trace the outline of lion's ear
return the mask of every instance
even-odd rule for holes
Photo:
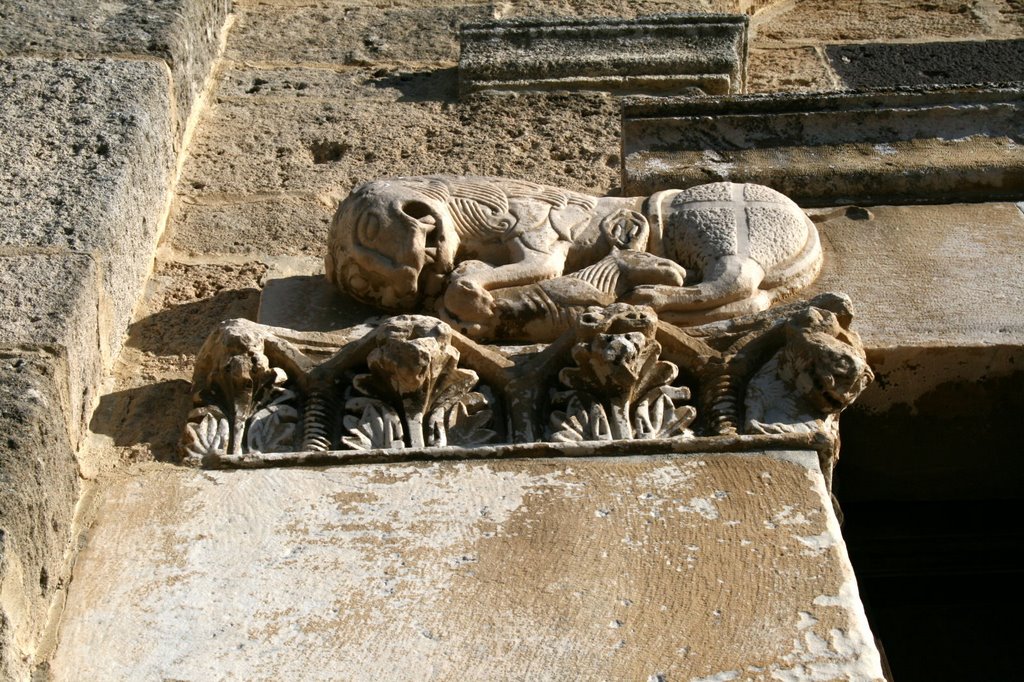
[[[604,218],[601,223],[601,230],[612,246],[622,250],[639,251],[645,251],[651,230],[647,220],[640,212],[624,209],[618,209]]]

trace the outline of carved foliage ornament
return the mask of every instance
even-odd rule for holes
[[[181,444],[187,460],[196,464],[229,465],[274,460],[273,453],[346,450],[386,450],[527,443],[700,438],[821,434],[822,470],[829,474],[838,449],[837,416],[872,379],[859,338],[850,329],[852,306],[843,294],[824,294],[806,302],[768,307],[809,283],[820,268],[821,252],[815,227],[792,201],[763,186],[719,183],[635,198],[599,198],[521,181],[437,176],[380,181],[360,186],[340,205],[330,234],[327,274],[345,293],[391,310],[434,310],[439,317],[405,314],[389,317],[360,338],[277,329],[239,320],[227,322],[210,336],[197,359],[193,388],[194,405]],[[528,351],[479,344],[492,339],[551,343]]]

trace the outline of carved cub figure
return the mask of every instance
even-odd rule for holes
[[[768,187],[724,182],[659,192],[650,197],[598,198],[566,190],[510,179],[430,176],[373,181],[357,187],[340,206],[331,225],[326,263],[327,277],[343,291],[364,302],[399,312],[434,305],[446,319],[477,338],[511,337],[535,338],[567,322],[553,320],[561,310],[619,301],[652,306],[663,319],[680,324],[696,324],[764,310],[775,301],[809,284],[817,275],[822,259],[816,227],[792,201]],[[530,315],[543,317],[548,323],[527,332]],[[502,325],[502,317],[517,319],[516,325]]]

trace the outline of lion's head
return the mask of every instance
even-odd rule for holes
[[[441,292],[446,277],[453,269],[458,240],[449,206],[448,190],[444,183],[430,178],[405,178],[370,182],[357,187],[340,205],[332,221],[325,264],[328,279],[342,290],[360,301],[392,311],[412,311],[428,296],[436,296]]]
[[[781,378],[788,382],[805,401],[825,414],[837,413],[852,403],[875,376],[868,365],[858,336],[855,332],[843,328],[834,312],[811,308],[792,319],[786,329],[787,342],[780,357],[779,372]]]

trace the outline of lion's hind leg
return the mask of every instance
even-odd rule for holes
[[[758,288],[764,277],[764,271],[755,261],[734,256],[727,256],[717,260],[707,272],[704,280],[694,285],[679,287],[660,285],[635,287],[624,298],[629,303],[650,305],[660,313],[682,314],[695,319],[709,320],[732,316],[734,309],[743,309],[745,313],[766,309],[770,304],[771,298]]]

